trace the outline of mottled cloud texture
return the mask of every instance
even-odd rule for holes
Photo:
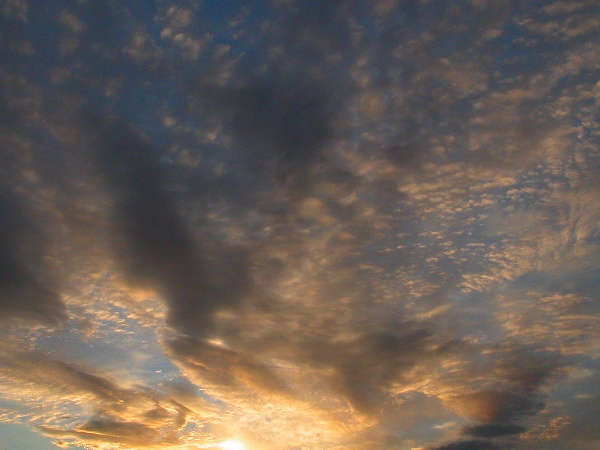
[[[600,11],[596,1],[440,0],[306,1],[53,1],[9,0],[0,3],[0,435],[5,422],[27,424],[22,447],[37,432],[61,447],[75,449],[218,449],[223,441],[238,440],[249,449],[586,449],[600,446],[599,374],[600,164],[598,115],[600,96]]]

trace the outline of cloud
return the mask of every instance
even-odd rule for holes
[[[489,438],[519,434],[525,432],[525,428],[517,425],[505,424],[484,424],[486,425],[481,425],[465,427],[461,431],[462,434],[466,434],[474,437]]]
[[[181,444],[187,435],[183,430],[189,419],[198,422],[199,417],[210,418],[215,412],[199,397],[188,394],[187,399],[193,406],[192,410],[161,392],[139,387],[135,388],[121,386],[118,382],[92,370],[59,360],[39,352],[23,351],[4,345],[0,354],[0,372],[3,378],[4,398],[23,400],[28,407],[26,414],[36,416],[32,420],[47,436],[68,440],[77,445],[91,445],[95,442],[120,444],[142,448],[171,444]]]
[[[498,450],[502,448],[490,441],[476,440],[469,440],[467,441],[460,441],[437,447],[433,450]]]
[[[219,249],[224,261],[209,262],[203,253],[199,238],[192,232],[178,208],[175,196],[168,191],[165,177],[157,160],[160,155],[145,139],[119,120],[101,118],[95,123],[89,122],[86,127],[98,138],[97,146],[88,148],[114,199],[114,225],[116,252],[119,264],[128,279],[134,286],[155,289],[167,300],[169,307],[169,324],[183,333],[193,336],[203,335],[211,329],[212,314],[215,310],[233,305],[251,289],[243,253],[228,252],[226,248]],[[226,267],[226,272],[218,271]]]
[[[549,381],[558,377],[564,364],[557,353],[527,347],[523,345],[508,342],[493,349],[489,349],[487,353],[495,356],[488,381],[493,387],[442,397],[447,407],[464,417],[487,423],[493,427],[499,425],[511,427],[514,420],[538,413],[543,407],[543,388]]]
[[[190,375],[220,399],[236,398],[240,392],[260,392],[264,395],[279,397],[305,406],[306,396],[301,387],[307,383],[315,383],[315,388],[323,392],[323,402],[308,401],[318,410],[327,411],[332,407],[332,400],[324,400],[333,397],[364,417],[374,418],[379,416],[392,397],[394,390],[403,388],[425,377],[433,364],[451,356],[455,351],[455,345],[448,344],[433,334],[426,324],[408,321],[402,322],[395,321],[387,325],[372,323],[368,325],[350,324],[354,329],[336,330],[337,325],[327,332],[307,333],[291,333],[274,329],[261,337],[240,339],[245,328],[224,337],[226,344],[210,343],[186,339],[170,340],[168,344],[175,361],[182,365]],[[242,322],[245,327],[255,327],[263,333],[267,330],[255,319],[249,323]],[[299,374],[290,378],[289,369]]]
[[[3,225],[0,234],[0,310],[2,317],[2,321],[19,318],[49,325],[57,325],[67,318],[66,309],[57,290],[44,261],[43,256],[48,256],[49,241],[43,237],[42,231],[25,216],[26,206],[4,185],[0,185],[0,221]]]
[[[31,136],[39,131],[42,106],[42,93],[38,86],[23,76],[10,70],[11,63],[0,67],[0,76],[7,81],[0,86],[0,144],[2,151],[0,158],[0,219],[2,225],[0,232],[0,309],[2,322],[14,322],[15,317],[25,322],[56,326],[67,319],[67,311],[61,297],[62,281],[56,264],[60,246],[56,238],[56,218],[53,213],[48,194],[45,190],[47,180],[41,179],[51,157],[47,154],[36,152],[36,145],[43,145]]]
[[[509,421],[524,414],[530,414],[538,412],[544,405],[527,395],[519,395],[509,391],[495,390],[484,390],[471,393],[454,396],[447,400],[447,406],[461,415],[465,417],[485,422]]]
[[[24,0],[10,0],[3,3],[2,7],[1,12],[4,16],[17,18],[24,22],[27,20],[27,14],[29,7],[28,3]]]
[[[512,1],[356,1],[184,2],[75,2],[33,9],[17,0],[0,7],[3,16],[0,115],[0,222],[10,225],[0,233],[1,380],[3,396],[26,406],[29,420],[50,436],[90,447],[197,447],[236,437],[266,448],[500,448],[593,447],[596,396],[591,387],[596,354],[598,175],[595,122],[597,45],[592,42],[592,2],[560,2],[524,6]],[[61,325],[58,330],[5,326],[10,323]]]
[[[236,139],[241,160],[250,172],[269,176],[272,171],[280,177],[306,173],[311,165],[321,160],[322,152],[334,135],[334,125],[336,110],[341,106],[339,102],[344,100],[336,98],[336,87],[325,82],[310,79],[306,74],[267,73],[248,77],[235,86],[224,87],[202,81],[197,84],[195,106],[212,115],[216,113],[220,120],[229,127]]]
[[[134,422],[126,422],[113,419],[109,417],[97,417],[87,422],[74,430],[63,430],[45,426],[40,428],[43,433],[49,436],[61,439],[75,440],[75,443],[89,445],[95,442],[103,444],[114,444],[125,445],[130,447],[141,448],[171,445],[176,445],[180,441],[174,436],[165,436],[157,430],[142,423]]]
[[[429,330],[405,322],[392,329],[379,332],[365,333],[345,343],[314,342],[307,356],[310,363],[334,371],[330,381],[332,387],[346,397],[357,411],[367,414],[377,414],[384,403],[392,384],[404,382],[403,378],[418,364],[433,356],[425,349],[431,343]]]
[[[286,396],[290,394],[289,389],[283,380],[279,378],[271,365],[264,363],[253,357],[251,353],[244,353],[195,340],[181,338],[167,342],[168,347],[172,351],[176,358],[191,368],[197,377],[202,380],[203,385],[216,387],[218,391],[222,388],[238,388],[245,385],[262,391]]]

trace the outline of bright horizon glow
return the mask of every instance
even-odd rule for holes
[[[224,450],[246,450],[246,446],[240,441],[238,440],[228,440],[219,444],[219,447]]]

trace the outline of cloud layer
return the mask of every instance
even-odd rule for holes
[[[598,171],[598,9],[593,1],[408,1],[112,2],[65,1],[44,5],[18,0],[0,5],[0,146],[0,385],[0,422],[25,422],[63,448],[211,448],[228,439],[241,439],[249,449],[462,449],[591,448],[597,445],[598,317],[599,196]]]

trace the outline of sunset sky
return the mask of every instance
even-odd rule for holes
[[[174,0],[0,0],[0,450],[98,449],[223,450],[589,450],[600,447],[600,3],[596,0]]]

